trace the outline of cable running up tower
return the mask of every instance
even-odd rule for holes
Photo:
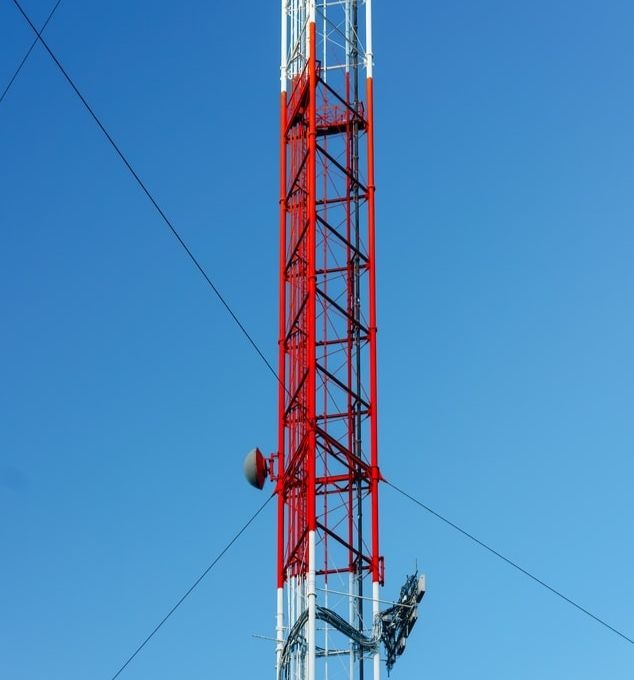
[[[267,461],[257,449],[248,456],[244,467],[250,481],[261,489],[267,475],[275,481],[278,501],[276,666],[278,680],[380,680],[380,643],[386,644],[389,671],[415,619],[415,607],[423,592],[415,579],[401,592],[402,604],[380,613],[379,590],[383,582],[383,561],[379,549],[379,484],[377,404],[372,11],[372,0],[281,0],[281,79],[279,357],[279,423],[277,452]]]

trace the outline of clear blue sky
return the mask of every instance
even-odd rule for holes
[[[377,2],[375,10],[380,317],[380,428],[383,474],[629,634],[634,635],[633,561],[634,247],[634,5],[626,0]],[[241,458],[254,444],[272,451],[276,433],[274,381],[205,286],[42,49],[37,48],[0,109],[0,677],[10,680],[107,680],[263,499],[242,480]],[[46,34],[54,49],[261,346],[273,360],[276,349],[278,2],[83,2],[64,0]],[[381,520],[389,599],[418,560],[430,587],[408,650],[393,671],[394,680],[632,678],[634,649],[384,487]],[[273,649],[251,633],[272,635],[274,624],[274,514],[271,506],[121,677],[134,679],[273,678]],[[0,2],[0,85],[7,80],[33,38],[11,1]],[[39,24],[54,0],[23,0]]]

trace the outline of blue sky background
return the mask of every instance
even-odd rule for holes
[[[380,319],[380,434],[384,475],[632,636],[634,632],[633,560],[634,390],[634,229],[634,6],[625,0],[430,2],[375,2]],[[264,498],[242,480],[242,455],[255,444],[268,451],[275,447],[275,383],[176,244],[41,47],[36,49],[0,109],[0,677],[10,680],[108,679]],[[267,355],[275,359],[276,331],[279,3],[129,2],[90,3],[64,0],[45,34],[51,45]],[[631,679],[634,649],[385,487],[382,498],[382,531],[389,599],[418,560],[429,587],[410,646],[393,671],[393,679]],[[133,679],[273,678],[273,646],[250,635],[271,635],[274,627],[274,514],[272,505],[121,677]],[[0,2],[0,83],[7,81],[33,37],[11,2]],[[24,0],[26,10],[41,24],[54,2]]]

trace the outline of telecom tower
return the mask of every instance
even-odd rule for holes
[[[279,427],[277,451],[267,460],[255,449],[245,460],[245,472],[253,484],[261,488],[267,475],[275,481],[278,501],[276,666],[278,680],[380,680],[380,643],[385,644],[389,671],[409,634],[424,587],[415,576],[409,579],[396,606],[381,613],[379,594],[383,579],[383,560],[379,548],[379,485],[381,475],[378,464],[375,250],[372,0],[281,0],[281,81],[279,355]]]

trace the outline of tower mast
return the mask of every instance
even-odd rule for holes
[[[278,449],[271,466],[278,497],[277,630],[277,680],[379,680],[379,589],[383,579],[383,562],[379,552],[377,406],[372,21],[372,0],[281,0],[281,77],[279,401]]]
[[[376,292],[372,0],[281,0],[280,188],[278,449],[267,461],[258,448],[246,456],[244,467],[248,482],[262,490],[267,476],[275,482],[278,501],[276,659],[276,680],[380,680],[380,649],[384,649],[388,673],[403,652],[418,617],[418,606],[425,593],[425,576],[408,575],[396,601],[382,612],[379,608],[384,566],[379,549],[379,481],[377,421]]]

